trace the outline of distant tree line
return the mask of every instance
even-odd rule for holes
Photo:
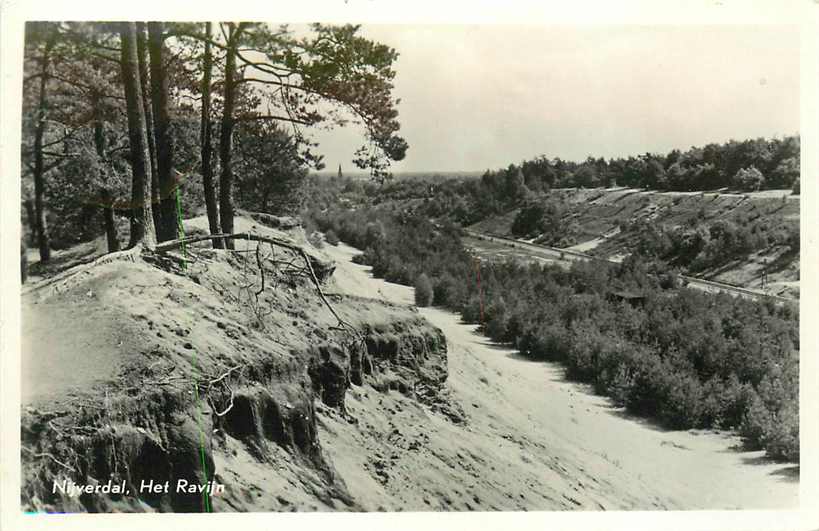
[[[762,139],[738,141],[694,147],[686,151],[674,150],[664,155],[648,153],[637,157],[608,159],[590,157],[581,163],[542,156],[497,170],[488,170],[478,179],[430,175],[425,178],[399,179],[388,182],[378,187],[360,185],[348,180],[348,187],[356,187],[374,203],[403,202],[408,210],[434,218],[445,217],[462,225],[469,225],[520,207],[530,207],[516,228],[515,234],[522,235],[535,232],[536,225],[542,225],[543,233],[554,232],[554,238],[544,238],[555,244],[562,239],[550,228],[556,226],[541,223],[545,219],[557,220],[556,213],[564,208],[557,199],[550,198],[549,191],[558,188],[621,186],[666,191],[700,191],[726,188],[743,192],[767,189],[792,189],[794,193],[799,194],[799,175],[800,139],[799,135],[770,140]],[[541,211],[548,211],[546,216],[539,215]]]
[[[542,156],[497,170],[487,170],[478,181],[463,181],[461,192],[468,199],[463,205],[463,216],[465,220],[472,222],[503,212],[520,205],[524,200],[536,197],[554,188],[589,188],[617,186],[664,191],[698,191],[726,189],[746,192],[770,189],[792,189],[794,193],[799,194],[800,158],[800,137],[796,135],[777,139],[732,140],[723,144],[709,144],[703,147],[693,147],[684,152],[676,149],[666,154],[648,153],[635,157],[609,159],[589,157],[584,162],[576,162]]]
[[[800,137],[796,135],[777,139],[762,138],[740,141],[732,140],[722,144],[711,143],[703,147],[693,147],[686,151],[676,149],[664,154],[647,153],[636,157],[606,159],[590,157],[579,163],[541,156],[498,171],[487,171],[482,178],[483,185],[500,198],[513,202],[525,195],[526,191],[539,192],[553,188],[580,187],[584,188],[622,186],[667,191],[698,191],[725,188],[744,191],[791,188],[797,183],[800,173]]]

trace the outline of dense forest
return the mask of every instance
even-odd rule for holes
[[[799,329],[798,308],[794,305],[762,304],[723,294],[717,295],[692,291],[675,283],[667,265],[649,248],[618,265],[577,261],[568,271],[558,266],[524,265],[513,262],[480,262],[463,247],[459,225],[445,220],[434,222],[428,216],[392,205],[377,189],[351,181],[334,184],[348,206],[340,206],[327,189],[335,186],[325,181],[312,195],[319,205],[305,214],[309,223],[329,235],[328,244],[342,240],[365,250],[356,260],[372,266],[374,274],[387,280],[416,287],[416,304],[436,304],[459,312],[465,322],[480,324],[484,333],[497,341],[511,344],[533,359],[558,361],[566,366],[568,377],[592,384],[595,390],[637,414],[653,417],[671,428],[737,428],[750,447],[763,448],[773,457],[795,460],[799,455],[798,419]]]

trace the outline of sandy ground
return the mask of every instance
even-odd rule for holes
[[[51,277],[82,262],[92,260],[106,253],[106,240],[102,237],[67,249],[54,251],[47,275],[36,268],[22,288],[22,377],[22,403],[27,405],[40,403],[78,391],[87,391],[94,385],[108,381],[122,369],[122,361],[143,347],[144,338],[138,333],[142,328],[134,324],[134,312],[140,318],[155,312],[153,307],[142,307],[145,303],[161,305],[168,288],[160,288],[161,297],[147,295],[145,290],[157,288],[142,269],[124,265],[99,269],[100,278],[89,276],[89,289],[76,293]],[[268,235],[287,238],[289,234],[262,226],[247,217],[235,217],[236,231],[262,231]],[[184,221],[187,233],[195,229],[206,232],[208,228],[206,216],[199,217]],[[27,249],[29,264],[40,265],[36,249]],[[190,327],[184,316],[180,316],[180,325]],[[240,248],[249,246],[246,242],[239,242]]]
[[[349,392],[348,408],[357,425],[329,413],[321,415],[322,442],[354,497],[368,509],[418,510],[431,509],[734,509],[788,508],[798,506],[798,466],[767,461],[762,452],[743,452],[735,435],[706,431],[667,431],[625,414],[584,386],[566,381],[559,365],[526,360],[511,349],[494,345],[452,313],[431,307],[420,312],[447,334],[449,354],[449,383],[453,397],[463,406],[469,421],[462,427],[431,414],[396,393],[381,394],[361,388]],[[340,263],[336,275],[337,290],[411,304],[413,289],[372,278],[367,267],[350,263],[356,249],[343,245],[324,249]],[[372,413],[380,408],[394,412],[392,419]]]
[[[618,235],[621,231],[619,227],[616,227],[615,229],[596,238],[566,248],[569,250],[586,253],[594,249],[606,240],[614,236]]]
[[[21,402],[27,405],[52,396],[62,396],[74,389],[86,389],[95,382],[102,382],[113,376],[119,367],[117,360],[122,358],[119,352],[112,352],[112,345],[119,345],[113,349],[119,350],[127,333],[122,327],[109,326],[111,320],[103,318],[96,323],[94,313],[76,311],[78,307],[34,303],[24,299],[22,311],[22,352],[37,354],[21,356],[22,371]]]

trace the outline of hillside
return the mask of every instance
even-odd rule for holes
[[[366,385],[374,394],[394,391],[411,397],[415,406],[457,417],[445,398],[446,344],[442,334],[409,307],[332,293],[333,263],[308,244],[299,229],[285,231],[269,228],[248,218],[238,218],[237,228],[290,242],[304,248],[337,318],[291,253],[262,249],[263,276],[259,272],[256,252],[222,252],[202,247],[188,249],[188,258],[172,252],[116,259],[110,256],[92,262],[63,264],[64,270],[27,285],[23,295],[23,506],[33,511],[188,511],[361,509],[326,455],[317,431],[317,412],[355,423],[344,407],[348,387]],[[81,485],[125,481],[135,491],[143,480],[198,480],[202,478],[230,485],[223,495],[206,501],[199,494],[165,493],[134,496],[103,495],[74,497],[52,492],[52,480],[70,479]],[[189,235],[205,227],[206,219],[198,218],[185,223]]]
[[[799,248],[794,251],[788,237],[795,233],[798,238],[800,205],[799,198],[788,190],[775,190],[743,194],[710,192],[659,192],[620,188],[605,189],[555,189],[546,196],[561,205],[561,223],[564,228],[563,237],[570,243],[562,247],[612,260],[619,261],[633,252],[645,235],[647,227],[667,231],[703,227],[707,233],[718,221],[728,222],[739,229],[748,228],[762,243],[759,248],[740,253],[714,266],[706,265],[700,268],[683,267],[684,271],[702,278],[755,289],[762,288],[763,270],[767,269],[767,284],[769,293],[798,298],[799,276]],[[512,224],[521,209],[517,208],[500,215],[488,218],[471,226],[473,231],[512,237]],[[530,234],[528,240],[539,242],[538,234]]]

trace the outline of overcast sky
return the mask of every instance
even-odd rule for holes
[[[656,26],[652,27],[560,26],[420,26],[370,25],[363,28],[364,35],[394,47],[401,54],[396,64],[395,95],[403,100],[399,107],[401,132],[411,146],[404,161],[393,165],[393,171],[445,171],[494,169],[542,154],[580,161],[589,155],[609,157],[670,150],[732,139],[793,134],[799,132],[799,36],[797,27],[771,26]],[[329,170],[341,166],[352,171],[353,152],[362,142],[361,132],[350,127],[315,134]]]

